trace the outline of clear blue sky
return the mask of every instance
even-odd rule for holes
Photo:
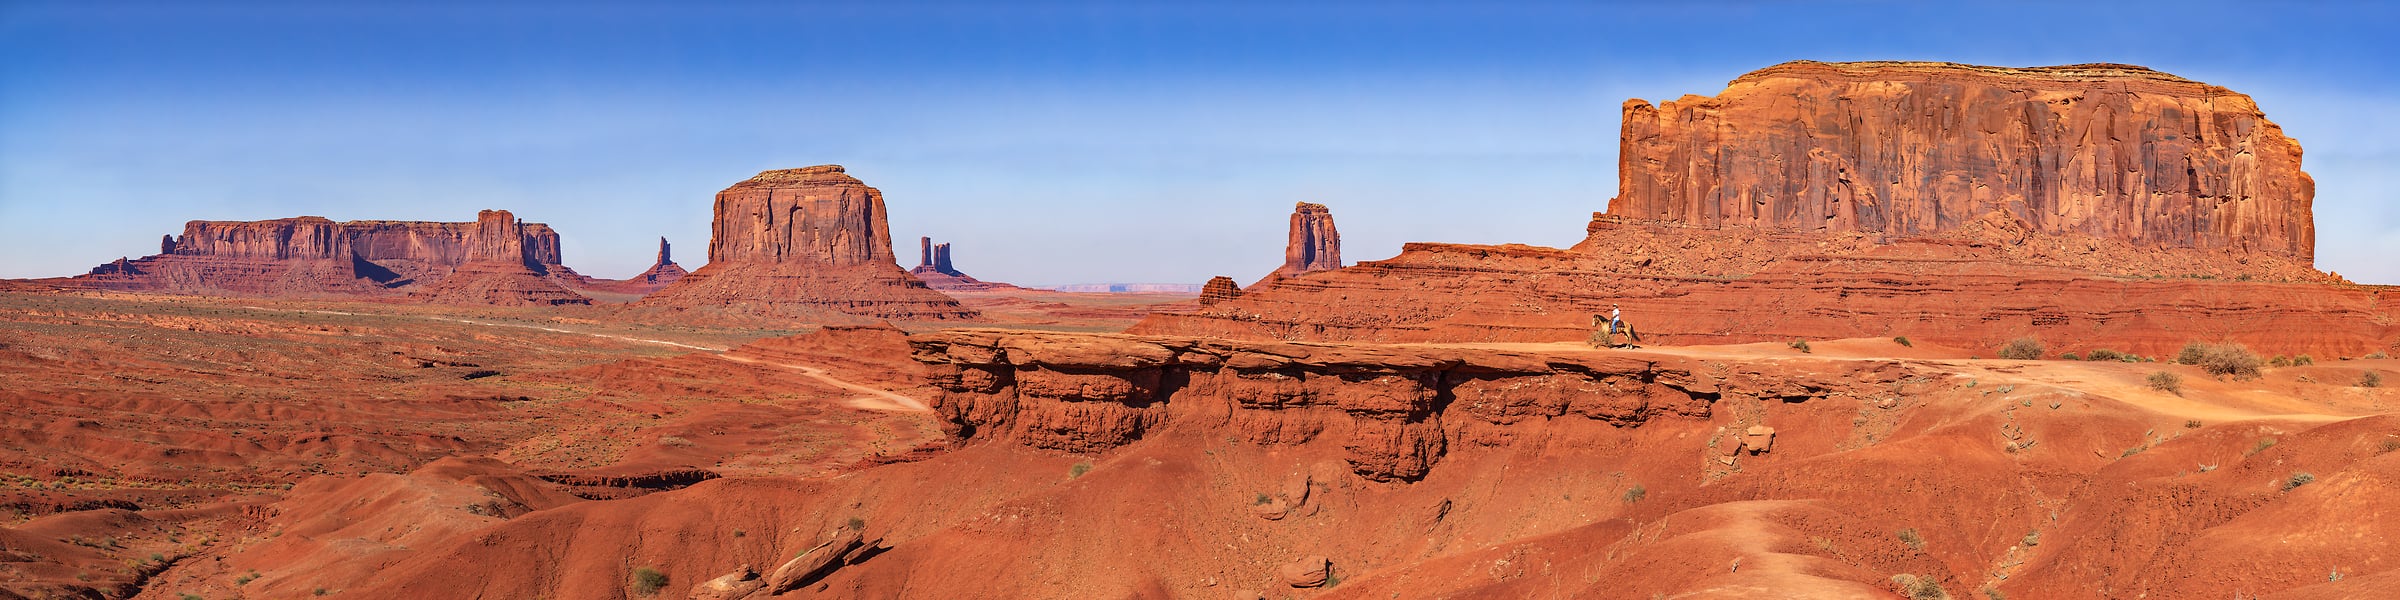
[[[0,0],[0,277],[67,276],[120,256],[143,256],[188,219],[334,218],[467,221],[481,208],[504,208],[562,231],[567,263],[592,276],[627,277],[647,266],[657,236],[673,238],[687,268],[703,263],[712,193],[761,170],[837,162],[886,194],[903,263],[913,263],[917,235],[953,242],[956,265],[983,279],[1039,284],[1110,281],[1198,282],[1218,273],[1247,281],[1279,265],[1287,213],[1295,200],[1332,206],[1351,262],[1391,257],[1405,241],[1571,245],[1613,192],[1620,102],[1715,93],[1737,74],[1788,60],[1916,59],[2016,66],[2093,62],[2134,63],[2247,92],[2306,149],[2305,168],[2318,179],[2319,266],[2367,282],[2400,282],[2400,108],[2396,10],[2365,3],[2117,3],[1455,3],[778,3],[287,2],[33,3]]]

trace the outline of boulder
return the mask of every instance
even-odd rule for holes
[[[1325,585],[1330,575],[1331,567],[1329,558],[1319,555],[1306,556],[1278,567],[1277,574],[1280,580],[1291,587],[1300,588],[1310,588]]]
[[[1742,448],[1752,454],[1758,454],[1767,452],[1771,449],[1775,434],[1774,428],[1761,425],[1747,428],[1742,438]]]
[[[750,565],[744,564],[735,571],[704,582],[694,587],[688,596],[692,600],[739,600],[764,587],[766,583]]]
[[[767,579],[766,589],[772,594],[779,594],[790,591],[814,581],[831,572],[868,545],[860,531],[844,527],[826,535],[822,541],[777,568]]]

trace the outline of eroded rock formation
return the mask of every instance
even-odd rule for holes
[[[181,293],[292,296],[341,295],[376,295],[420,291],[470,265],[479,273],[498,269],[527,272],[540,279],[560,264],[558,233],[544,224],[519,222],[508,211],[484,211],[476,222],[353,221],[341,222],[314,216],[260,221],[190,221],[181,235],[162,238],[160,255],[111,263],[70,281],[75,284],[110,289],[163,291]],[[581,302],[577,296],[546,282],[525,281],[506,286],[532,295],[498,295],[489,300],[504,304]]]
[[[776,318],[827,319],[847,315],[872,318],[935,319],[975,318],[978,314],[910,276],[894,262],[881,192],[848,175],[837,164],[764,172],[717,193],[709,263],[637,302],[638,308],[670,314],[741,315]]]
[[[1203,307],[1211,306],[1240,297],[1241,291],[1233,279],[1225,276],[1215,276],[1203,285],[1198,301],[1199,305]]]
[[[532,243],[527,231],[532,228],[504,210],[483,210],[469,231],[465,259],[446,276],[413,290],[410,295],[430,301],[457,304],[537,305],[589,304],[591,299],[567,289],[551,278],[550,265],[557,263],[557,235],[543,226],[544,235]]]
[[[939,395],[933,405],[962,438],[999,440],[1069,452],[1101,452],[1134,442],[1177,419],[1223,424],[1228,434],[1255,444],[1298,445],[1321,439],[1341,441],[1349,467],[1360,476],[1381,481],[1418,480],[1454,446],[1504,446],[1518,433],[1506,427],[1524,420],[1588,419],[1628,428],[1653,419],[1707,420],[1719,396],[1799,399],[1847,386],[1896,382],[1908,374],[1897,362],[1862,363],[1842,372],[1761,372],[1755,369],[1712,369],[1695,360],[1673,356],[1589,353],[1566,355],[1428,346],[1387,346],[1228,341],[1197,338],[952,330],[908,336],[914,358],[928,366]]]
[[[1274,273],[1282,277],[1311,272],[1338,269],[1342,267],[1340,238],[1329,209],[1325,205],[1302,202],[1296,204],[1290,220],[1285,263]]]
[[[1399,256],[1300,279],[1270,277],[1235,298],[1187,315],[1155,314],[1130,332],[1271,339],[1410,341],[1581,341],[1589,334],[1590,315],[1619,302],[1647,342],[1680,344],[1903,336],[1969,348],[1993,347],[2016,336],[2040,336],[2059,350],[2117,349],[2159,355],[2193,340],[2236,340],[2273,353],[2356,356],[2400,342],[2386,289],[2356,286],[2313,268],[2312,182],[2299,169],[2299,150],[2244,95],[2136,67],[2101,66],[2007,69],[1919,63],[1792,63],[1745,75],[1716,98],[1692,96],[1654,108],[1635,100],[1626,111],[1622,194],[1587,225],[1587,239],[1568,250],[1512,245],[1407,244]]]
[[[654,292],[680,279],[689,272],[673,261],[671,255],[671,246],[666,238],[660,237],[657,257],[653,265],[642,273],[623,280],[600,279],[582,275],[562,266],[552,269],[554,278],[561,280],[570,288],[582,293],[603,295],[614,294],[635,298]]]
[[[934,243],[930,237],[920,237],[920,264],[909,273],[933,289],[947,291],[981,291],[1022,289],[1011,284],[979,280],[958,270],[951,262],[950,243]]]
[[[1865,231],[1900,237],[1946,232],[1994,211],[2027,222],[2038,233],[2071,233],[2120,240],[2144,247],[2235,248],[2308,261],[2313,257],[2312,180],[2301,169],[2301,149],[2244,94],[2136,66],[2100,64],[2015,69],[1940,63],[1890,62],[1836,63],[1798,61],[1743,74],[1715,97],[1689,96],[1654,106],[1638,99],[1625,102],[1620,161],[1620,193],[1607,212],[1630,219],[1668,221],[1703,227],[1752,226],[1811,231]]]

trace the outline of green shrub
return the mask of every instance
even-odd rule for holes
[[[654,595],[668,584],[668,577],[663,573],[651,567],[641,567],[634,570],[632,588],[637,596],[650,596]]]
[[[1637,484],[1626,490],[1622,496],[1623,502],[1628,504],[1638,502],[1646,497],[1646,487]]]
[[[2093,350],[2086,355],[2086,359],[2092,361],[2113,361],[2130,362],[2134,357],[2106,348],[2101,348]]]
[[[1892,338],[1894,342],[1905,347],[1913,347],[1913,343],[1905,336]]]
[[[2184,427],[2194,429],[2201,428],[2204,424],[2198,420],[2187,420],[2184,425]]]
[[[2315,479],[2313,474],[2305,472],[2294,472],[2282,485],[2283,490],[2288,491],[2309,483]]]
[[[2282,355],[2277,355],[2268,361],[2267,365],[2271,367],[2275,367],[2279,368],[2292,366],[2291,360],[2288,356]]]
[[[1791,348],[1796,349],[1803,353],[1812,353],[1812,350],[1806,340],[1796,340],[1787,344]]]
[[[845,522],[845,527],[854,531],[863,531],[866,524],[862,518],[856,517],[851,517]]]
[[[2045,347],[2039,339],[2029,336],[2015,339],[2008,342],[1999,351],[1999,357],[2003,359],[2020,360],[2038,360],[2045,352]]]
[[[2080,361],[2084,360],[2081,356],[2073,352],[2068,352],[2060,355],[2060,360],[2075,361]]]
[[[2152,373],[2147,379],[2148,387],[2160,391],[2180,395],[2181,377],[2175,373],[2164,371]]]
[[[1089,460],[1078,462],[1070,467],[1070,478],[1077,478],[1089,472],[1092,468],[1092,464]]]
[[[1260,492],[1255,495],[1253,506],[1255,506],[1268,504],[1272,499],[1267,494]]]
[[[2312,357],[2306,354],[2297,356],[2293,360],[2293,366],[2306,366],[2313,365],[2314,362]]]
[[[2380,386],[2382,379],[2379,373],[2375,371],[2367,371],[2362,374],[2357,386],[2363,388],[2375,388]]]

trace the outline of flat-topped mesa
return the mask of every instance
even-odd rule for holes
[[[1636,221],[1662,221],[1694,226],[1876,233],[1888,238],[1936,235],[1960,228],[1989,213],[2007,214],[2041,234],[2082,234],[2152,248],[2226,249],[2313,260],[2313,180],[2301,170],[2301,148],[2242,94],[2140,67],[2108,64],[2010,68],[1922,62],[1829,63],[1798,60],[1742,75],[1715,97],[1688,96],[1654,106],[1637,98],[1624,104],[1619,190],[1606,214]]]
[[[1286,262],[1274,274],[1282,276],[1290,276],[1310,272],[1338,269],[1344,266],[1340,257],[1340,237],[1335,227],[1329,208],[1321,204],[1296,202],[1290,221],[1286,252]]]
[[[589,304],[591,299],[568,289],[550,276],[555,269],[562,277],[572,272],[557,263],[557,236],[547,228],[521,222],[507,210],[482,210],[468,232],[465,259],[448,275],[412,290],[411,295],[430,302],[482,305],[546,305]]]
[[[181,236],[162,236],[158,255],[116,263],[72,280],[74,284],[116,289],[187,293],[279,296],[294,295],[378,295],[413,290],[448,277],[468,265],[507,267],[540,275],[560,265],[559,235],[545,224],[520,222],[508,211],[483,211],[475,222],[365,221],[338,222],[314,216],[254,221],[189,221]],[[555,300],[574,302],[572,296],[545,293]]]
[[[823,165],[804,168],[766,171],[717,193],[714,225],[709,254],[709,264],[767,263],[845,266],[894,262],[882,193],[845,173],[840,165]]]
[[[935,291],[900,268],[894,260],[882,193],[845,173],[841,166],[822,166],[766,171],[716,193],[709,263],[636,302],[634,309],[663,317],[712,321],[727,317],[835,321],[860,317],[894,319],[957,319],[978,317],[978,313]]]

